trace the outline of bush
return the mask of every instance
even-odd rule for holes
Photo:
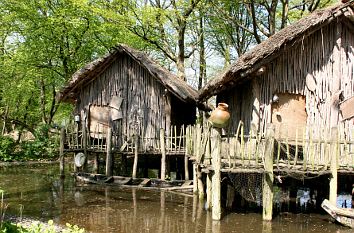
[[[16,144],[14,140],[10,137],[6,136],[0,136],[0,160],[4,161],[8,161],[12,160],[16,157],[15,152],[15,148]]]
[[[35,139],[33,140],[23,141],[17,144],[13,138],[6,136],[0,136],[0,161],[12,161],[16,160],[20,161],[29,160],[52,159],[57,155],[57,151],[59,147],[58,142],[58,135],[50,135],[49,128],[46,124],[37,128],[35,132]]]
[[[56,152],[59,147],[58,148],[57,138],[59,138],[55,135],[50,135],[49,130],[50,126],[49,126],[45,124],[37,127],[34,133],[35,137],[35,139],[31,141],[24,141],[20,143],[20,149],[18,155],[18,157],[24,160],[51,159],[56,156]]]

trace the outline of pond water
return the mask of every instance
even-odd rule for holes
[[[320,233],[346,233],[353,232],[353,230],[332,223],[326,214],[303,214],[281,213],[277,215],[271,223],[262,222],[261,213],[246,213],[234,212],[226,213],[220,222],[211,220],[211,214],[203,209],[204,203],[200,203],[196,198],[165,192],[151,190],[131,189],[108,186],[89,185],[83,186],[76,185],[73,178],[68,174],[64,180],[60,179],[58,175],[58,165],[32,165],[24,166],[0,167],[0,189],[5,190],[5,202],[9,205],[6,211],[7,215],[33,218],[44,221],[53,219],[55,223],[63,226],[67,223],[75,224],[85,229],[89,232],[114,232],[121,233],[156,232],[160,233],[165,232],[177,233],[182,232],[200,232],[227,233],[231,232],[244,233],[259,232],[266,233],[278,233],[282,232],[293,233],[303,233],[307,232]]]

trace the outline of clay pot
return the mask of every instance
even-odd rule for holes
[[[220,128],[226,127],[230,118],[230,114],[228,111],[228,105],[225,103],[219,103],[217,108],[214,109],[211,114],[208,120],[212,125],[213,127]]]

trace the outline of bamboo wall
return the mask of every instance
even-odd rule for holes
[[[340,113],[338,115],[338,98],[340,91],[343,91],[342,99],[347,99],[354,96],[354,77],[353,73],[354,67],[354,33],[341,22],[336,21],[318,30],[309,36],[301,38],[297,43],[288,44],[271,63],[266,64],[266,72],[260,76],[249,77],[246,81],[232,89],[218,96],[218,101],[228,103],[230,108],[231,116],[230,133],[236,133],[238,123],[241,119],[245,125],[245,129],[248,133],[252,126],[260,131],[264,131],[267,124],[272,122],[272,98],[275,93],[286,93],[299,94],[305,96],[306,103],[307,125],[311,125],[332,127],[341,125],[348,127],[353,124],[352,120],[342,122],[342,117]]]
[[[125,54],[120,54],[96,79],[82,88],[79,97],[76,107],[76,112],[81,114],[81,119],[86,119],[86,125],[90,127],[90,118],[89,109],[93,106],[109,107],[110,102],[114,96],[116,96],[123,99],[120,110],[123,118],[116,120],[111,120],[105,123],[106,128],[109,124],[113,130],[113,135],[115,135],[120,144],[130,140],[135,133],[139,134],[141,138],[144,138],[146,143],[150,143],[150,147],[154,148],[159,138],[159,128],[170,129],[171,125],[171,114],[181,114],[185,114],[190,116],[187,123],[193,122],[195,118],[195,107],[184,103],[170,94],[160,82],[154,77],[143,67],[130,57]],[[182,112],[177,110],[175,106],[185,106]],[[98,129],[89,129],[91,133]],[[101,135],[105,136],[104,131]]]

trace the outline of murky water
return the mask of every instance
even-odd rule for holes
[[[227,233],[231,232],[244,233],[258,232],[267,233],[278,233],[282,232],[293,233],[303,233],[307,232],[320,233],[345,233],[354,232],[353,230],[331,223],[328,215],[312,214],[298,214],[282,213],[276,216],[271,223],[264,223],[260,213],[226,213],[220,222],[211,220],[211,215],[203,209],[203,203],[192,197],[151,190],[127,189],[112,186],[104,187],[95,185],[81,186],[76,186],[72,178],[68,175],[65,180],[58,179],[58,165],[47,165],[43,166],[29,166],[0,167],[0,188],[6,191],[5,201],[9,206],[6,212],[8,214],[39,219],[46,221],[52,218],[57,224],[64,225],[68,222],[82,227],[91,232],[116,232],[120,233],[157,232],[169,232],[173,233],[186,232],[200,232]]]

